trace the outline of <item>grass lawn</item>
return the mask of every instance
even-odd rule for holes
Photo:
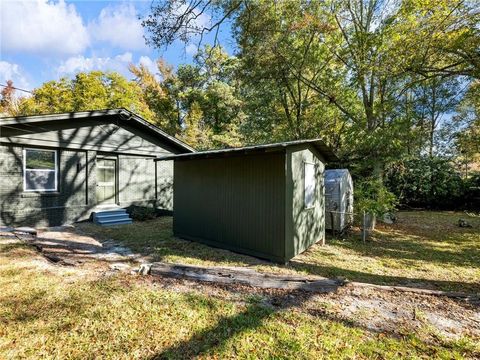
[[[467,336],[454,340],[447,340],[430,333],[429,329],[418,328],[415,332],[398,332],[394,335],[381,332],[370,331],[349,321],[311,309],[307,311],[290,304],[274,307],[265,305],[261,296],[238,291],[187,284],[181,292],[175,283],[165,284],[152,282],[146,278],[123,274],[105,276],[73,268],[59,267],[48,263],[29,247],[17,244],[0,244],[0,349],[0,359],[26,358],[89,359],[220,358],[263,358],[320,359],[324,358],[349,359],[436,358],[450,359],[459,358],[475,358],[480,355],[480,346]],[[161,246],[175,248],[176,256],[170,255],[172,260],[189,257],[178,255],[182,243],[168,237],[168,229],[164,229],[166,240],[157,240],[159,256],[167,256]],[[197,257],[190,254],[192,258],[205,257],[208,251],[202,248]],[[152,233],[155,221],[144,228]],[[279,294],[279,299],[290,298],[285,294]],[[231,261],[243,261],[239,258]]]
[[[329,277],[342,277],[354,281],[361,281],[379,284],[393,284],[438,289],[480,293],[480,217],[470,217],[463,213],[445,212],[416,211],[416,212],[398,212],[398,221],[392,225],[378,225],[370,240],[365,244],[361,241],[358,230],[341,238],[327,238],[327,246],[316,245],[294,259],[287,265],[277,265],[227,251],[216,249],[197,243],[174,238],[172,234],[172,219],[168,217],[142,222],[137,222],[132,225],[104,228],[91,224],[81,224],[80,228],[85,232],[104,238],[113,238],[138,252],[152,255],[153,260],[178,263],[208,265],[251,266],[260,271],[273,272],[313,274]],[[459,218],[466,218],[473,228],[459,228],[456,224]]]

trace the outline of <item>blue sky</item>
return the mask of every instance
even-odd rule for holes
[[[194,41],[189,45],[177,43],[162,51],[146,46],[143,37],[144,31],[137,17],[147,14],[152,1],[108,1],[28,0],[24,1],[14,0],[0,0],[0,19],[1,23],[0,44],[0,84],[12,79],[15,86],[26,89],[32,89],[49,80],[56,80],[63,76],[71,77],[77,72],[94,70],[117,71],[131,79],[127,66],[131,63],[138,64],[142,63],[151,69],[155,70],[155,60],[162,57],[175,66],[191,62],[196,48]],[[198,21],[208,24],[210,18],[203,14]],[[228,31],[223,37],[222,44],[229,44],[226,40],[229,36]]]

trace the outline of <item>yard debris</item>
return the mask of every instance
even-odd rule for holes
[[[152,264],[148,264],[149,263],[145,264],[141,264],[137,272],[140,275],[149,275],[151,270]]]
[[[277,275],[261,273],[251,269],[240,268],[236,267],[206,267],[178,264],[171,264],[156,262],[151,265],[150,275],[171,277],[176,278],[183,278],[201,281],[212,282],[227,284],[241,284],[254,287],[280,289],[301,290],[309,292],[326,292],[335,291],[344,282],[316,276],[303,277],[305,276],[281,275]]]
[[[382,222],[386,224],[392,224],[396,221],[396,217],[394,213],[388,212],[386,213],[385,213],[381,219]]]
[[[373,288],[379,290],[391,292],[400,292],[413,293],[425,295],[436,296],[440,296],[452,298],[462,299],[470,303],[477,303],[480,299],[480,294],[472,294],[461,292],[453,292],[427,289],[423,288],[414,287],[398,286],[380,285],[368,283],[358,282],[348,282],[347,284],[351,287],[358,287]]]
[[[110,269],[113,270],[117,271],[126,272],[130,271],[131,267],[129,264],[123,263],[114,263],[109,265]]]
[[[33,235],[37,235],[37,230],[33,228],[29,227],[17,227],[19,228],[14,228],[13,231],[14,233],[18,233],[23,234],[23,233]]]
[[[26,228],[20,228],[2,229],[4,233],[16,238],[20,241],[32,245],[47,260],[55,265],[72,266],[78,266],[90,262],[94,262],[98,265],[108,267],[114,271],[118,271],[127,272],[131,270],[130,261],[145,261],[139,254],[135,254],[129,249],[120,245],[112,240],[101,242],[94,238],[78,231],[72,226],[62,226],[40,229],[38,230]]]
[[[465,219],[462,218],[458,220],[458,226],[464,228],[472,228],[472,225],[468,223]]]

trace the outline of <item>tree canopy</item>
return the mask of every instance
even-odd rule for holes
[[[49,82],[34,90],[33,96],[14,104],[11,89],[4,89],[0,104],[4,112],[34,113],[116,107],[125,107],[140,114],[173,135],[200,149],[308,138],[321,138],[339,154],[341,161],[336,166],[349,167],[366,194],[387,194],[382,186],[410,179],[404,169],[420,164],[418,169],[430,167],[429,175],[441,171],[455,171],[467,178],[480,159],[480,9],[476,0],[331,0],[325,1],[211,0],[158,0],[152,2],[150,13],[142,21],[148,33],[147,40],[151,46],[162,49],[178,40],[198,45],[193,63],[173,67],[160,58],[154,73],[143,65],[129,66],[135,80],[130,81],[117,74],[96,72],[77,74],[75,78]],[[230,32],[236,50],[230,55],[222,48],[219,33],[225,29]],[[403,187],[391,185],[394,192]],[[198,21],[201,16],[209,21]]]

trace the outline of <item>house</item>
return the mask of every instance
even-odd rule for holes
[[[286,262],[315,243],[325,243],[324,165],[326,161],[336,160],[335,156],[323,142],[315,139],[238,148],[161,156],[156,160],[157,164],[174,160],[174,212],[173,227],[175,236],[282,263]]]
[[[191,153],[193,149],[131,112],[124,109],[105,110],[7,118],[0,118],[0,225],[54,226],[88,218],[92,212],[107,208],[122,208],[132,205],[153,205],[168,210],[172,209],[173,162],[154,163],[154,154],[169,155]]]
[[[326,229],[341,232],[348,226],[353,223],[353,181],[348,169],[330,169],[325,171],[325,186],[326,208]]]

